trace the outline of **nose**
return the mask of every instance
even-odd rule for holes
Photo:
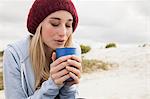
[[[58,35],[62,37],[65,36],[66,36],[67,32],[67,30],[65,26],[61,26],[59,29],[59,31]]]

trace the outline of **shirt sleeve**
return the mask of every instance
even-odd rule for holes
[[[40,89],[35,91],[33,95],[29,96],[27,96],[23,89],[21,82],[21,74],[20,67],[19,56],[18,58],[16,51],[12,49],[14,48],[8,47],[10,48],[5,49],[3,59],[3,66],[4,82],[5,98],[8,99],[55,99],[55,98],[59,93],[59,87],[52,81],[54,80],[48,79],[47,81],[43,82],[43,83]]]
[[[59,93],[60,99],[76,99],[78,96],[78,86],[75,84],[71,86],[66,85],[61,88],[60,91],[60,95]]]

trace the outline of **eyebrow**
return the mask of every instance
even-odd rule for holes
[[[50,19],[62,20],[60,19],[62,18],[54,17],[50,17]],[[66,21],[73,21],[73,19],[69,19]]]

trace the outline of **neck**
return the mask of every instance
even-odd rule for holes
[[[51,59],[52,54],[53,50],[44,44],[45,54],[47,59]]]

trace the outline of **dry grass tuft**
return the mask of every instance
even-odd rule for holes
[[[98,60],[94,60],[94,59],[91,60],[87,59],[83,59],[82,62],[82,68],[83,66],[82,70],[83,68],[83,73],[87,73],[92,72],[97,70],[101,70],[99,69],[103,70],[107,70],[111,69],[114,65],[114,64],[109,63]]]

